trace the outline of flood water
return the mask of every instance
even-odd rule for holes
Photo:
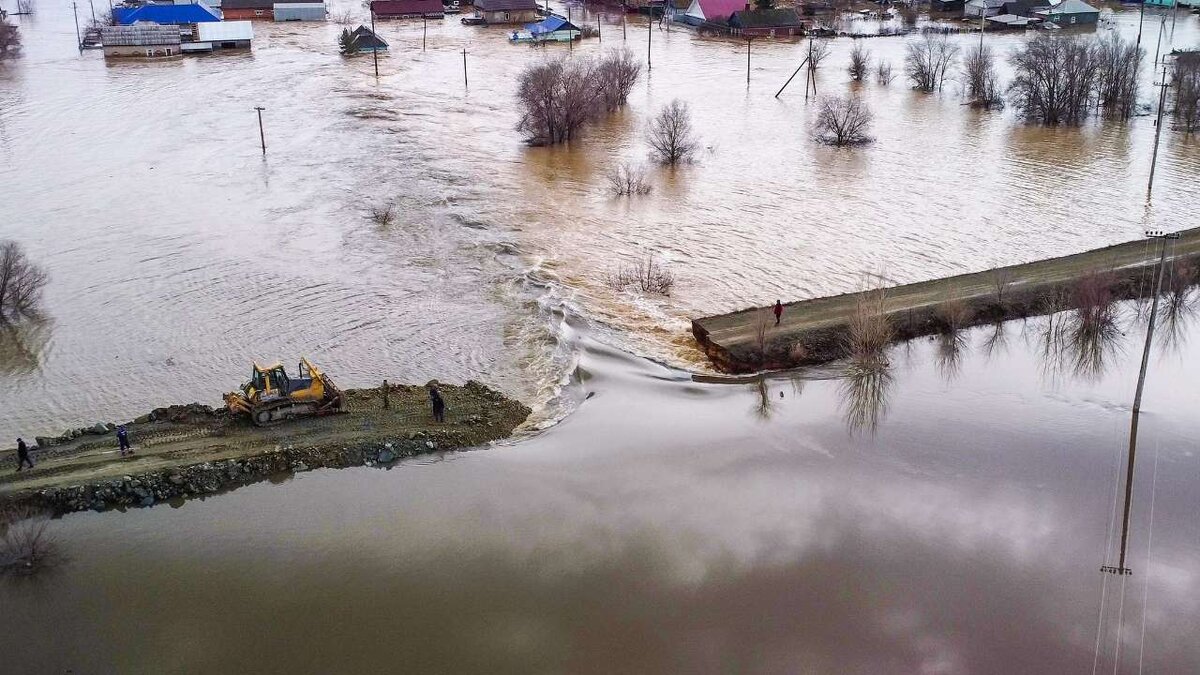
[[[1012,112],[971,112],[954,85],[934,96],[911,93],[900,76],[904,38],[867,41],[899,74],[891,86],[847,83],[848,40],[836,40],[817,82],[822,93],[858,88],[876,113],[874,145],[845,152],[813,144],[801,81],[774,99],[806,48],[800,42],[754,42],[747,87],[744,44],[654,29],[652,67],[623,110],[569,148],[526,149],[516,133],[512,89],[523,65],[564,52],[507,45],[503,30],[463,28],[454,17],[430,24],[424,53],[420,23],[382,24],[392,48],[374,79],[371,59],[338,56],[335,25],[256,23],[254,52],[152,63],[112,62],[74,51],[70,5],[40,0],[36,16],[19,18],[26,53],[0,69],[0,238],[18,239],[51,273],[43,321],[0,333],[0,437],[58,432],[65,426],[128,418],[167,402],[210,401],[242,380],[251,361],[310,356],[346,387],[383,380],[482,379],[537,407],[533,426],[550,426],[501,446],[405,463],[391,470],[318,471],[171,508],[67,516],[53,525],[69,563],[34,583],[0,584],[0,655],[18,672],[931,672],[1039,672],[1200,670],[1196,644],[1198,562],[1195,338],[1156,349],[1146,395],[1129,551],[1133,577],[1104,579],[1098,567],[1114,562],[1120,484],[1142,325],[1135,322],[1087,373],[1045,354],[1036,322],[970,331],[960,343],[921,342],[896,349],[890,379],[850,382],[835,368],[737,384],[693,380],[705,368],[688,335],[688,317],[857,288],[867,272],[905,281],[1066,253],[1140,236],[1143,226],[1187,226],[1199,191],[1200,145],[1164,131],[1151,206],[1144,199],[1154,130],[1149,117],[1054,131],[1025,125]],[[639,199],[611,199],[604,173],[619,161],[645,162],[645,119],[673,97],[689,101],[705,150],[692,166],[650,170],[655,192]],[[665,259],[679,279],[670,299],[614,293],[603,280],[619,263],[652,254]],[[644,55],[647,24],[610,15],[581,54],[622,45]],[[1173,44],[1196,45],[1197,17],[1180,15]],[[265,106],[267,156],[259,150],[254,105]],[[1121,10],[1114,21],[1123,35],[1136,35],[1136,13]],[[396,222],[376,225],[367,209],[394,204]],[[988,35],[1003,52],[1026,37]]]
[[[5,662],[41,672],[658,672],[1046,673],[1085,672],[1095,662],[1103,672],[1196,672],[1200,650],[1192,638],[1200,612],[1197,437],[1196,339],[1155,350],[1142,421],[1129,544],[1130,578],[1102,575],[1099,566],[1116,562],[1130,395],[1140,354],[1139,329],[1106,346],[1105,365],[1080,378],[1040,356],[1042,322],[972,330],[960,338],[952,369],[938,340],[895,348],[891,382],[872,397],[820,372],[794,373],[748,384],[701,383],[684,373],[600,345],[567,327],[564,335],[579,345],[578,410],[556,427],[512,444],[412,461],[394,468],[312,472],[181,506],[69,516],[54,524],[70,562],[47,577],[2,585]],[[875,431],[846,424],[855,405],[880,405]]]

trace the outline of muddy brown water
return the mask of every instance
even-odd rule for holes
[[[74,52],[70,5],[42,1],[35,17],[21,19],[26,56],[0,69],[0,236],[17,238],[51,270],[46,322],[2,335],[3,437],[131,416],[167,402],[212,401],[244,377],[251,359],[310,357],[350,387],[400,375],[411,381],[485,379],[553,416],[577,406],[561,425],[508,446],[410,462],[391,470],[316,472],[170,508],[69,516],[54,524],[69,564],[34,583],[0,585],[0,654],[20,672],[441,671],[508,672],[1078,672],[1097,654],[1102,669],[1196,672],[1197,562],[1194,339],[1155,357],[1147,398],[1130,549],[1135,576],[1102,586],[1098,566],[1113,559],[1112,510],[1139,347],[1136,328],[1099,374],[1065,376],[1015,324],[1003,350],[984,351],[988,329],[972,332],[966,353],[928,342],[897,353],[888,381],[773,380],[758,386],[705,384],[631,353],[702,369],[687,332],[687,316],[858,288],[866,271],[905,281],[1091,248],[1189,219],[1197,193],[1197,146],[1164,133],[1153,206],[1142,207],[1153,130],[1147,118],[1062,131],[1023,126],[1010,112],[969,112],[955,91],[918,96],[901,83],[859,86],[878,114],[873,147],[846,153],[812,144],[802,90],[772,97],[799,60],[799,43],[755,43],[747,89],[743,45],[655,32],[653,71],[634,92],[628,110],[591,130],[575,148],[525,149],[513,133],[512,81],[524,63],[554,54],[504,43],[503,32],[432,21],[424,54],[419,24],[384,24],[392,49],[376,86],[369,61],[336,55],[336,25],[256,24],[255,52],[155,63],[112,63]],[[690,101],[706,148],[696,165],[652,173],[656,192],[641,200],[613,200],[604,194],[604,172],[618,160],[643,161],[646,114],[676,96]],[[618,295],[602,283],[615,263],[652,252],[668,260],[680,282],[669,300]],[[849,41],[836,41],[818,85],[844,91]],[[396,203],[397,222],[383,228],[366,218],[367,205]],[[903,39],[869,41],[899,72]],[[1174,43],[1195,45],[1196,17],[1180,16]],[[259,152],[253,106],[266,106],[267,157]],[[633,23],[627,41],[640,55],[647,25]],[[469,49],[470,91],[461,89],[461,48]],[[1118,13],[1122,33],[1136,32],[1136,13]],[[605,24],[605,47],[618,45],[619,24]],[[1001,35],[994,43],[1009,49],[1024,36]]]
[[[1100,574],[1101,564],[1115,564],[1120,482],[1140,336],[1135,327],[1105,346],[1103,367],[1079,374],[1039,355],[1043,322],[1005,325],[1001,340],[986,327],[962,335],[951,367],[938,341],[921,341],[892,351],[892,379],[872,397],[816,372],[745,384],[701,384],[685,374],[580,338],[579,409],[560,425],[512,445],[410,461],[395,468],[311,472],[276,485],[260,484],[182,506],[69,516],[53,524],[69,562],[46,576],[0,584],[5,662],[20,672],[661,672],[1057,673],[1099,671],[1195,672],[1200,652],[1191,636],[1200,616],[1196,428],[1196,339],[1155,350],[1141,431],[1126,579]],[[875,408],[876,430],[847,425],[861,405]]]

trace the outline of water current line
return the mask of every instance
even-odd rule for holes
[[[1102,562],[1107,563],[1114,535],[1114,528],[1118,501],[1118,474],[1120,462],[1121,448],[1118,446],[1113,458],[1111,482],[1113,487],[1112,505],[1110,509],[1110,521],[1107,528],[1105,545],[1102,554]],[[1102,582],[1093,665],[1093,675],[1097,672],[1098,668],[1102,631],[1105,616],[1106,592],[1108,573],[1102,572]],[[1113,437],[1117,437],[1120,432],[1119,420],[1114,418],[1114,430]]]
[[[1152,546],[1152,533],[1154,517],[1156,489],[1160,442],[1156,438],[1156,450],[1152,482],[1151,502],[1149,516],[1146,567],[1146,576],[1143,603],[1143,617],[1139,650],[1138,674],[1141,675],[1143,668],[1144,644],[1146,627],[1149,583],[1149,574]]]

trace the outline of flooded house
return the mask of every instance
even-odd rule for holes
[[[441,0],[373,0],[370,4],[370,8],[376,19],[440,18],[444,17],[444,7]]]
[[[688,9],[676,20],[690,25],[697,26],[713,23],[726,23],[733,14],[747,9],[747,3],[742,0],[691,0]]]
[[[180,30],[174,25],[161,25],[144,21],[131,25],[104,26],[100,28],[101,42],[105,57],[160,58],[179,56],[182,52]]]
[[[246,20],[257,19],[273,19],[274,0],[222,0],[222,14],[229,19]]]
[[[324,2],[288,2],[284,3],[275,3],[272,9],[273,18],[276,22],[299,21],[325,21],[327,16],[327,10]]]
[[[242,21],[225,21],[217,23],[205,23],[196,25],[192,35],[193,40],[183,42],[183,51],[191,53],[233,49],[251,49],[253,37],[253,27],[250,21]]]
[[[1046,21],[1055,23],[1061,26],[1088,25],[1094,25],[1099,21],[1100,10],[1080,0],[1063,0],[1061,2],[1048,8],[1035,12],[1035,16]]]
[[[963,10],[964,17],[975,18],[996,16],[1004,13],[1003,8],[1006,0],[971,0],[965,3]]]
[[[747,37],[782,37],[804,35],[804,22],[794,8],[777,8],[775,9],[747,9],[738,11],[732,14],[728,21],[735,34]]]
[[[187,4],[148,4],[135,7],[114,7],[112,11],[113,20],[117,25],[126,26],[141,22],[162,25],[187,25],[222,21],[222,14],[203,3],[189,3]]]
[[[539,17],[539,6],[535,0],[476,0],[474,4],[476,16],[491,24],[522,24],[536,21]]]
[[[388,43],[369,28],[362,24],[353,31],[344,31],[342,50],[346,54],[380,52],[388,50]]]

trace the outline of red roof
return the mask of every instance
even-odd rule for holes
[[[726,19],[735,12],[744,11],[749,3],[745,0],[697,0],[704,15],[704,19],[708,21],[714,21],[720,19]]]
[[[371,9],[376,16],[394,16],[436,14],[442,14],[444,10],[441,0],[372,0]]]

